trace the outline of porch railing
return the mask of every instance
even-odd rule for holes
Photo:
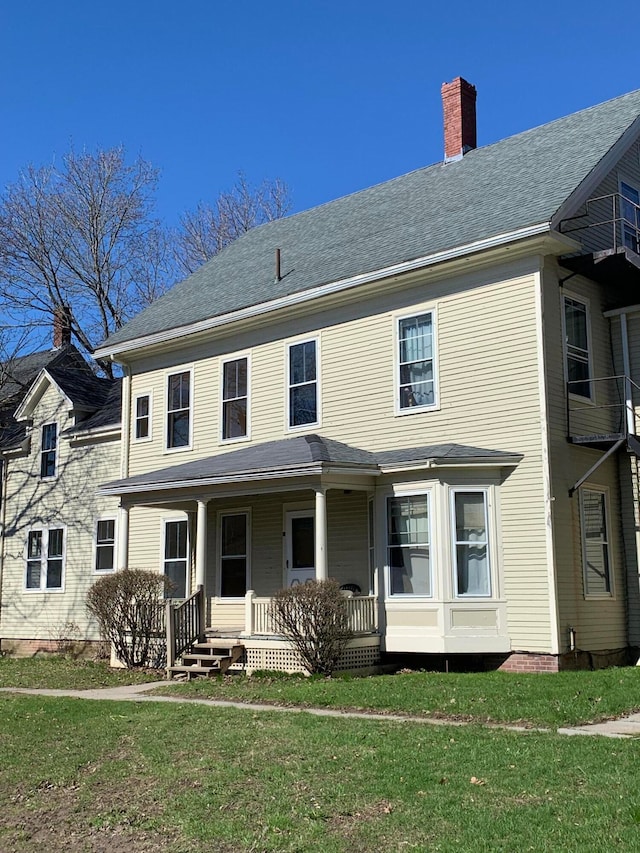
[[[173,666],[179,656],[203,635],[205,624],[205,602],[203,586],[199,585],[191,596],[183,601],[175,603],[169,599],[166,603],[165,619],[166,629],[167,667]]]
[[[257,597],[254,591],[250,590],[245,595],[245,635],[249,636],[256,635],[277,636],[271,617],[271,598],[265,597]],[[349,611],[350,627],[354,634],[362,634],[375,633],[377,629],[377,600],[375,596],[355,596],[345,599]]]
[[[617,375],[568,382],[566,399],[568,434],[570,438],[597,436],[638,434],[637,413],[640,402],[640,388],[629,376]]]

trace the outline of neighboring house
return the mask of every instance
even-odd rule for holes
[[[120,450],[121,382],[97,378],[81,354],[71,344],[68,332],[58,336],[53,350],[31,354],[4,366],[13,380],[3,385],[4,428],[0,434],[0,463],[2,467],[2,505],[0,509],[0,556],[1,562],[0,647],[3,652],[27,654],[58,649],[63,641],[99,642],[98,630],[90,619],[84,603],[87,589],[101,572],[114,570],[117,500],[97,496],[97,484],[120,470]]]

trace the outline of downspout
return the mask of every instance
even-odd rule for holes
[[[6,505],[7,488],[8,478],[8,463],[6,458],[0,453],[0,626],[2,621],[2,601],[3,575],[5,552]],[[2,637],[0,632],[0,644],[1,646]]]
[[[633,408],[632,390],[630,378],[631,374],[628,336],[627,315],[625,311],[620,315],[621,331],[621,340],[623,364],[625,404],[626,420],[626,428],[627,434],[635,434],[635,416]]]
[[[129,474],[130,429],[131,419],[131,372],[130,367],[126,364],[121,364],[123,372],[122,385],[121,439],[120,479],[126,479]],[[111,359],[114,360],[112,355]]]

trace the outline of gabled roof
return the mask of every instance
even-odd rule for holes
[[[65,431],[65,434],[77,437],[97,431],[102,431],[112,427],[118,427],[121,423],[122,389],[122,379],[110,380],[107,394],[101,407],[87,418],[72,428]]]
[[[247,480],[266,479],[323,473],[328,468],[350,469],[354,474],[377,475],[386,467],[408,466],[419,467],[430,464],[478,464],[515,465],[522,459],[522,454],[450,444],[431,445],[384,452],[377,454],[314,434],[273,441],[141,474],[122,480],[107,483],[100,488],[101,494],[122,494],[153,490],[183,488]]]
[[[110,336],[98,350],[103,354],[120,345],[179,327],[188,326],[325,285],[479,242],[500,235],[509,235],[548,225],[560,208],[640,116],[640,90],[490,145],[470,151],[460,161],[433,165],[299,214],[265,224],[248,232]],[[274,249],[282,250],[282,279],[274,282]]]

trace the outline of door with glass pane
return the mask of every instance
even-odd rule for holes
[[[294,586],[315,578],[315,553],[314,510],[296,510],[287,512],[286,517],[285,540],[285,552],[286,586]]]

